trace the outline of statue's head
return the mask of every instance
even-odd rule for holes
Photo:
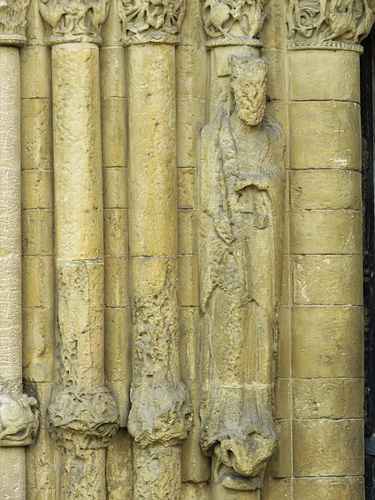
[[[268,70],[268,62],[266,58],[244,57],[231,56],[230,60],[231,70],[231,77],[230,82],[239,118],[248,125],[253,127],[259,124],[262,120],[265,112]]]

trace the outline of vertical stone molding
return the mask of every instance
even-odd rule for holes
[[[366,1],[348,2],[294,2],[289,3],[288,22],[290,39],[288,52],[290,109],[289,113],[290,189],[290,248],[292,263],[292,314],[291,318],[293,395],[293,462],[295,481],[295,495],[308,499],[331,494],[330,482],[323,477],[337,480],[337,488],[342,488],[363,474],[363,429],[361,396],[363,392],[363,359],[362,218],[360,198],[361,186],[361,138],[359,80],[359,54],[363,49],[358,43],[371,29],[373,14]],[[364,496],[363,483],[357,482],[354,497]],[[355,397],[348,396],[350,386],[355,393]],[[329,449],[319,443],[330,441]],[[351,460],[344,459],[349,448]]]
[[[94,44],[100,42],[100,26],[106,16],[107,2],[63,4],[40,2],[39,7],[43,18],[50,26],[49,42],[52,46],[53,129],[54,135],[55,235],[57,310],[58,380],[55,386],[48,412],[48,426],[62,452],[64,463],[60,491],[61,498],[67,499],[88,496],[99,499],[106,499],[105,460],[105,448],[119,427],[119,415],[114,399],[105,385],[104,364],[104,275],[102,150],[101,139],[99,65],[99,48]]]
[[[136,5],[125,1],[119,13],[123,23],[124,44],[128,46],[129,117],[130,247],[132,282],[131,288],[133,312],[133,375],[131,387],[131,407],[128,426],[130,434],[134,437],[133,455],[134,487],[134,499],[180,498],[181,485],[181,441],[186,438],[191,422],[191,408],[188,393],[180,378],[177,285],[177,202],[175,48],[184,12],[184,2],[174,2],[166,7],[143,1]]]
[[[25,44],[26,11],[29,2],[5,2],[0,11],[0,238],[0,463],[1,471],[0,480],[0,497],[6,499],[25,500],[26,493],[25,446],[30,445],[36,437],[39,421],[36,399],[22,394],[22,283],[21,260],[21,121],[20,62],[19,47]]]

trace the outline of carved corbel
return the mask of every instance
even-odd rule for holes
[[[0,446],[5,447],[21,447],[31,445],[36,437],[39,425],[39,420],[38,405],[36,399],[23,394],[17,390],[9,390],[0,384]]]
[[[101,45],[100,29],[107,16],[109,4],[109,0],[72,0],[67,3],[62,2],[58,0],[39,0],[39,9],[42,17],[47,25],[47,33],[46,37],[47,41],[50,45],[65,43],[83,42]]]
[[[319,49],[341,49],[362,52],[361,41],[369,34],[375,19],[374,6],[367,0],[290,0],[287,12],[287,21],[290,41],[289,48],[294,49],[314,48]]]
[[[205,31],[208,37],[206,44],[206,48],[233,45],[242,45],[256,47],[264,46],[259,37],[265,17],[264,6],[267,0],[204,0],[202,4],[202,8],[201,12]]]
[[[186,8],[185,0],[160,0],[156,1],[152,0],[119,0],[119,14],[123,27],[124,40],[124,45],[152,43],[174,44],[178,44],[180,40],[179,35]]]

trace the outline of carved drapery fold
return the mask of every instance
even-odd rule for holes
[[[290,0],[287,12],[287,21],[290,41],[289,48],[296,49],[312,48],[353,50],[362,53],[362,48],[359,44],[369,33],[375,20],[374,7],[371,1],[365,0]]]
[[[214,47],[232,45],[242,45],[256,47],[264,46],[259,37],[265,17],[264,6],[267,0],[203,0],[201,12],[205,31],[208,37],[206,47]]]
[[[65,43],[85,42],[90,43],[101,44],[100,32],[101,26],[105,20],[108,12],[109,0],[70,0],[67,4],[58,0],[39,0],[39,9],[42,16],[47,25],[47,33],[46,37],[47,41],[50,45]]]
[[[124,45],[152,43],[178,44],[180,39],[179,35],[186,8],[186,0],[162,0],[156,2],[152,0],[119,0],[119,15],[123,25],[124,41]]]

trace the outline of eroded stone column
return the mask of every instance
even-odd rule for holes
[[[26,43],[25,31],[27,2],[6,3],[2,7],[0,18],[0,430],[0,497],[6,499],[24,500],[26,496],[25,451],[23,447],[31,444],[36,435],[38,427],[37,400],[22,394],[22,293],[21,260],[21,139],[20,116],[21,112],[19,47]]]
[[[156,10],[150,2],[136,8],[129,2],[124,2],[121,14],[124,30],[124,44],[128,45],[129,121],[130,247],[132,279],[133,331],[133,375],[131,389],[131,408],[128,425],[129,431],[134,438],[134,495],[136,499],[179,498],[181,485],[181,459],[180,443],[186,436],[190,425],[191,411],[188,394],[180,378],[178,339],[177,268],[177,202],[176,147],[175,46],[184,13],[184,3],[178,1]]]
[[[361,498],[363,494],[363,428],[362,411],[363,383],[363,337],[361,177],[361,140],[359,80],[359,55],[362,49],[358,42],[370,31],[374,16],[364,0],[340,10],[337,2],[316,2],[315,8],[305,12],[303,3],[297,0],[290,2],[288,13],[289,40],[290,110],[290,194],[291,198],[290,245],[292,260],[292,327],[293,423],[294,498],[312,499],[328,495],[332,498]],[[335,480],[335,491],[331,486]]]
[[[106,16],[107,2],[88,3],[76,2],[75,7],[53,3],[39,3],[40,11],[49,29],[48,41],[52,46],[52,72],[53,108],[55,207],[55,232],[58,354],[57,365],[58,378],[48,412],[49,429],[62,451],[63,460],[60,495],[64,499],[87,497],[106,499],[105,460],[105,448],[118,427],[118,411],[111,393],[104,385],[104,292],[102,166],[99,77],[99,59],[100,27]]]

